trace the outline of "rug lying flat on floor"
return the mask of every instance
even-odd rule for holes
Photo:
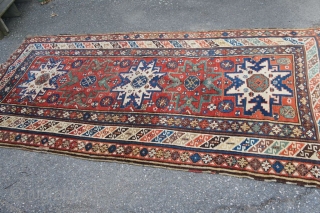
[[[277,181],[312,186],[320,186],[320,143],[319,136],[320,114],[319,29],[302,30],[249,30],[188,33],[144,33],[73,36],[53,36],[28,38],[1,69],[0,94],[0,145],[49,151],[101,160],[111,160],[196,171],[203,171],[249,177],[261,180]]]

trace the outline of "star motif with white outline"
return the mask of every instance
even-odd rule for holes
[[[45,94],[48,89],[53,90],[57,89],[58,86],[56,82],[60,76],[61,76],[67,73],[69,71],[63,69],[65,65],[61,64],[62,61],[55,61],[55,60],[51,58],[46,64],[41,64],[40,69],[41,70],[31,70],[28,74],[28,80],[27,80],[18,86],[18,88],[23,88],[19,94],[21,97],[20,101],[21,100],[28,97],[29,101],[33,101],[39,94],[41,96]]]
[[[225,90],[225,96],[236,96],[236,105],[244,107],[244,115],[251,115],[259,110],[266,116],[273,116],[272,105],[282,105],[282,96],[293,97],[293,92],[283,81],[291,76],[291,71],[280,71],[278,65],[271,65],[269,58],[263,58],[258,61],[256,61],[250,58],[245,58],[243,64],[237,64],[235,72],[226,72],[225,76],[232,81],[232,85]]]
[[[160,67],[155,66],[157,61],[156,59],[148,63],[143,60],[139,62],[138,66],[132,66],[129,71],[124,73],[120,73],[121,82],[110,91],[114,92],[118,92],[117,100],[121,100],[122,102],[121,107],[123,108],[127,106],[132,102],[135,108],[140,109],[142,105],[143,100],[151,100],[153,92],[161,92],[162,88],[158,84],[158,80],[167,73],[160,73]]]

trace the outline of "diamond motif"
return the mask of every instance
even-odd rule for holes
[[[276,161],[272,166],[273,169],[278,173],[280,173],[284,168],[284,166],[278,161]]]

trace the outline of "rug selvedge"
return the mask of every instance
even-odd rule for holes
[[[46,149],[55,152],[92,158],[119,160],[168,167],[226,173],[253,177],[259,179],[274,179],[278,181],[319,186],[320,172],[320,149],[319,138],[320,112],[320,83],[318,43],[320,30],[315,29],[307,30],[271,30],[219,31],[191,33],[154,33],[37,37],[27,39],[1,70],[2,76],[0,83],[0,145]]]

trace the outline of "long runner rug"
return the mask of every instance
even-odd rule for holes
[[[320,186],[320,143],[319,136],[320,114],[319,29],[295,30],[270,30],[247,30],[176,33],[136,33],[74,36],[65,35],[27,38],[21,46],[1,68],[0,95],[0,145],[52,152],[99,160],[110,160],[195,171],[202,171],[248,177],[261,180],[275,181],[310,186]]]

